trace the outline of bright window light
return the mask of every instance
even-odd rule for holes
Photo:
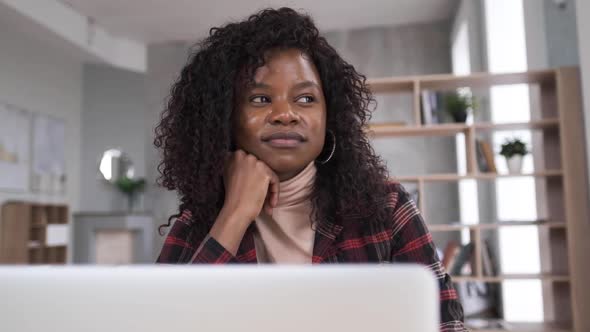
[[[479,211],[477,191],[477,182],[472,179],[465,179],[458,182],[459,195],[460,217],[462,222],[466,224],[475,224],[479,222]],[[468,34],[469,30],[467,22],[462,22],[452,43],[452,57],[453,73],[456,75],[465,75],[471,73],[470,55]],[[462,132],[455,136],[456,156],[457,160],[458,174],[465,174],[467,171],[465,144],[465,136]],[[470,240],[470,229],[465,229],[461,231],[461,242],[466,245]]]
[[[505,320],[517,322],[531,322],[539,320],[539,310],[542,310],[542,304],[543,302],[540,290],[542,286],[540,280],[511,280],[503,283],[502,290],[502,295],[504,299],[510,299],[510,301],[504,301],[504,312]],[[514,296],[514,294],[519,294],[519,296]]]
[[[485,0],[484,5],[485,12],[488,65],[489,71],[493,73],[527,71],[526,47],[524,23],[523,0]],[[538,273],[540,268],[539,259],[538,232],[532,227],[501,228],[499,233],[501,268],[505,273]],[[501,220],[532,220],[537,219],[534,180],[526,178],[505,178],[496,181],[497,214]],[[518,321],[537,322],[543,320],[542,288],[539,280],[522,280],[503,282],[503,296],[504,318],[509,321]],[[490,96],[491,116],[493,121],[498,123],[530,121],[529,93],[527,85],[492,87]],[[518,136],[530,145],[530,133],[510,132],[496,132],[492,140],[497,152],[506,137]],[[532,159],[525,160],[525,171],[533,171]],[[501,159],[497,161],[499,171],[505,171],[505,161]]]

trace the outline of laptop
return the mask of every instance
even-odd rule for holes
[[[376,265],[298,266],[257,265],[251,266],[189,266],[185,265],[117,266],[40,266],[32,267],[16,266],[0,267],[0,331],[23,332],[41,331],[60,332],[98,331],[103,332],[133,331],[150,332],[181,331],[226,332],[313,332],[403,331],[408,332],[438,332],[439,310],[437,285],[431,272],[421,265]]]

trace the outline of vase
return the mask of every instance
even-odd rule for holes
[[[465,123],[465,122],[467,118],[468,114],[465,110],[465,112],[459,112],[453,113],[453,120],[457,123]]]
[[[509,175],[510,174],[517,174],[521,173],[522,169],[523,156],[518,154],[506,159],[507,166]]]
[[[130,213],[135,212],[137,208],[138,198],[139,195],[137,194],[128,194],[127,197],[128,209],[128,213]]]

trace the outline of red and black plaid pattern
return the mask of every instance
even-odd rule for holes
[[[410,199],[410,195],[400,183],[390,182],[389,193],[386,203],[392,212],[390,223],[361,222],[357,217],[349,220],[339,220],[338,224],[320,223],[316,230],[312,263],[418,263],[426,266],[435,274],[440,288],[441,332],[466,331],[463,322],[463,310],[449,276],[444,270],[437,254],[430,234],[414,202]],[[205,224],[193,221],[190,211],[185,211],[173,224],[156,263],[196,263],[215,264],[238,263],[257,263],[253,234],[255,223],[251,224],[245,235],[235,256],[228,252],[224,247],[208,234],[208,229],[202,229]]]

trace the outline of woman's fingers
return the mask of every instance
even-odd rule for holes
[[[260,161],[264,166],[265,170],[269,177],[269,183],[266,197],[264,207],[265,212],[271,216],[273,208],[278,204],[279,190],[280,190],[279,185],[280,182],[278,177],[274,171],[269,167],[261,161]]]
[[[271,169],[271,178],[269,186],[269,191],[271,195],[271,205],[273,208],[277,205],[279,197],[280,186],[280,182],[278,177]]]

